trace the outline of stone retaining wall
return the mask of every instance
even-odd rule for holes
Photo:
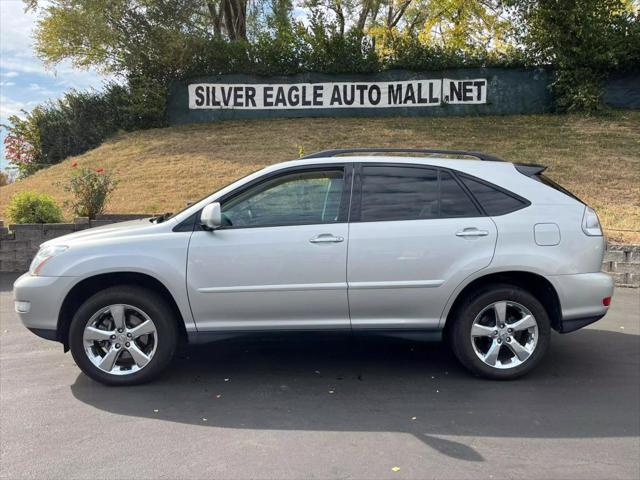
[[[72,223],[50,224],[32,224],[10,225],[7,229],[0,220],[0,273],[11,272],[22,272],[26,271],[40,244],[47,240],[84,229],[122,221],[147,217],[150,215],[138,214],[131,214],[127,215],[103,215],[94,220],[86,218],[78,218]],[[640,287],[640,245],[609,245],[606,252],[602,270],[614,276],[617,286]]]
[[[100,215],[94,221],[84,217],[76,218],[73,223],[37,224],[17,224],[6,227],[0,219],[0,273],[13,272],[23,272],[27,271],[30,263],[40,244],[48,240],[64,235],[89,228],[101,226],[123,221],[149,217],[149,215],[139,214],[126,214],[122,215]]]
[[[614,278],[617,286],[640,287],[640,245],[609,245],[604,258],[602,270],[611,274]]]

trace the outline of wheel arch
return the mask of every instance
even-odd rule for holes
[[[516,286],[528,291],[532,294],[541,302],[550,318],[552,328],[557,331],[560,329],[562,316],[561,303],[557,292],[552,283],[543,276],[538,274],[526,271],[504,271],[487,274],[472,280],[459,291],[446,314],[444,329],[445,337],[448,330],[453,323],[452,319],[455,315],[458,307],[471,293],[491,284],[508,284]]]
[[[98,274],[86,278],[74,285],[64,298],[58,316],[56,334],[57,340],[63,344],[65,352],[69,350],[69,327],[74,314],[83,302],[95,293],[110,287],[129,284],[143,287],[162,295],[168,302],[177,320],[180,339],[186,342],[187,336],[184,318],[173,296],[169,290],[162,282],[150,275],[138,272],[123,271]]]

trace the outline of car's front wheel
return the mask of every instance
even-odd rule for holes
[[[84,373],[95,380],[108,385],[132,385],[147,382],[158,376],[169,364],[175,351],[177,340],[176,322],[171,309],[165,300],[155,292],[135,286],[129,285],[108,288],[93,295],[82,304],[74,316],[69,329],[69,344],[74,360]]]
[[[528,373],[541,361],[548,347],[550,338],[550,320],[544,307],[534,295],[519,287],[507,285],[492,285],[465,299],[450,319],[453,323],[450,332],[450,342],[455,355],[463,365],[473,372],[481,376],[494,379],[513,379]]]

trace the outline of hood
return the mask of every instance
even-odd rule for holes
[[[131,236],[154,232],[158,230],[158,227],[167,225],[168,221],[158,224],[150,222],[148,218],[128,221],[90,228],[55,238],[45,242],[40,246],[61,245],[65,245],[87,241]]]

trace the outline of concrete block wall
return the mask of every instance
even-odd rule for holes
[[[47,240],[84,229],[127,220],[149,217],[151,215],[137,214],[125,214],[123,215],[103,215],[94,220],[86,218],[78,218],[72,223],[50,224],[33,224],[11,225],[7,228],[0,220],[0,272],[23,272],[27,270],[31,260],[37,251],[40,244]],[[640,245],[619,245],[609,244],[603,262],[602,270],[611,274],[615,279],[617,286],[640,287]]]
[[[617,286],[640,287],[640,245],[617,245],[609,244],[605,255],[602,270],[611,274],[614,278]]]
[[[48,240],[64,235],[89,228],[105,225],[112,223],[147,217],[150,215],[138,214],[128,214],[124,215],[105,215],[99,216],[94,220],[82,217],[75,219],[74,223],[38,224],[19,224],[6,226],[0,219],[0,273],[13,272],[23,272],[27,271],[30,263],[40,244]]]

